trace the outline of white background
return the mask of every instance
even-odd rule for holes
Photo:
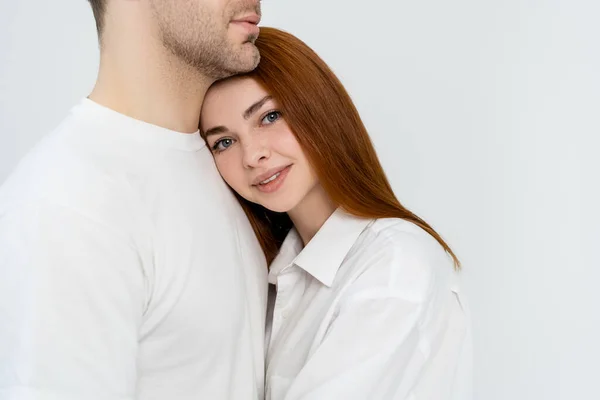
[[[263,0],[264,24],[286,29],[308,42],[330,65],[346,85],[363,116],[400,200],[434,225],[454,247],[464,264],[464,279],[472,311],[475,351],[475,399],[496,400],[600,399],[600,258],[595,250],[600,244],[599,182],[600,160],[595,156],[600,147],[600,2],[577,0],[458,0],[454,1],[356,0]],[[98,55],[93,18],[86,0],[0,0],[0,182],[34,143],[62,119],[70,107],[91,90],[97,69]]]

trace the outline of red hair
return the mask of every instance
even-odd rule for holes
[[[315,171],[323,188],[335,205],[356,216],[367,218],[400,218],[414,223],[432,235],[452,258],[456,268],[460,269],[460,263],[448,245],[432,227],[401,204],[394,194],[377,156],[367,131],[352,100],[339,80],[321,58],[304,43],[293,35],[274,28],[262,27],[256,43],[261,55],[261,61],[255,70],[242,76],[254,78],[278,103],[286,121],[302,148]],[[251,223],[269,263],[273,260],[292,224],[287,214],[274,213],[237,195]]]

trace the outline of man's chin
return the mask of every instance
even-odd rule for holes
[[[250,72],[256,68],[260,60],[260,55],[258,49],[252,43],[245,43],[238,47],[235,52],[231,53],[227,61],[220,65],[221,68],[212,71],[216,74],[211,77],[216,80],[225,79],[240,74]]]
[[[242,73],[251,71],[257,67],[260,61],[260,54],[257,47],[253,43],[247,42],[242,45],[241,53],[238,59],[240,61],[239,66],[239,72],[237,73]]]

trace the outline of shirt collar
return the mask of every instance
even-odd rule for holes
[[[334,280],[335,276],[346,256],[364,229],[371,223],[372,219],[359,218],[351,215],[338,208],[327,220],[321,228],[306,246],[302,249],[302,241],[298,233],[294,228],[289,232],[280,249],[279,253],[270,266],[269,282],[275,284],[278,276],[281,271],[292,264],[294,264],[308,273],[325,285],[330,287]]]
[[[303,243],[296,229],[292,227],[281,246],[279,252],[270,265],[268,277],[269,283],[273,284],[277,284],[277,277],[281,271],[293,263],[295,259],[302,250],[303,248]]]

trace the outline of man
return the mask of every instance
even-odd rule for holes
[[[56,400],[193,399],[258,399],[263,397],[264,352],[263,348],[267,282],[265,261],[248,221],[216,171],[210,153],[196,130],[204,94],[214,80],[255,68],[260,57],[253,43],[257,36],[260,7],[257,0],[90,0],[99,30],[101,54],[99,77],[92,93],[71,111],[70,115],[25,158],[0,190],[0,399]]]

